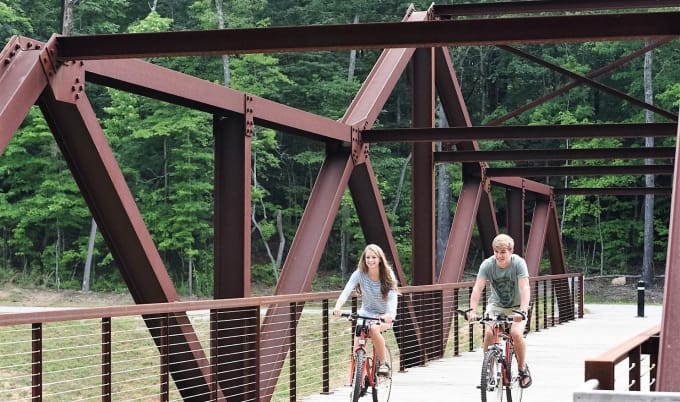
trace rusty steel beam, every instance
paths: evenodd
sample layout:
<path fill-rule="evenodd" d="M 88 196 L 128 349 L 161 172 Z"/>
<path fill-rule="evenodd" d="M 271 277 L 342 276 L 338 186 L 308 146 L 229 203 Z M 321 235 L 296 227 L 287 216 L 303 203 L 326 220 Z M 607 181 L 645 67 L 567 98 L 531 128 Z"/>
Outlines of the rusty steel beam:
<path fill-rule="evenodd" d="M 396 48 L 394 49 L 387 49 L 382 52 L 357 94 L 349 106 L 341 120 L 345 124 L 362 129 L 366 129 L 372 127 L 378 116 L 401 76 L 406 69 L 415 51 L 415 48 Z M 403 21 L 411 23 L 423 21 L 428 17 L 426 12 L 415 12 L 413 6 L 409 6 Z"/>
<path fill-rule="evenodd" d="M 678 6 L 678 2 L 674 0 L 534 0 L 532 1 L 510 1 L 491 3 L 474 3 L 443 5 L 433 5 L 432 9 L 435 16 L 441 18 L 449 18 L 461 16 L 484 16 L 515 13 L 529 13 L 536 12 L 540 13 L 553 12 L 576 12 L 600 10 L 632 9 L 641 8 L 647 9 Z"/>
<path fill-rule="evenodd" d="M 542 259 L 548 227 L 548 218 L 550 211 L 550 200 L 537 200 L 535 205 L 527 243 L 525 258 L 529 272 L 529 277 L 534 277 L 540 275 L 540 264 Z"/>
<path fill-rule="evenodd" d="M 617 123 L 615 124 L 588 124 L 566 125 L 532 126 L 484 126 L 462 127 L 428 128 L 367 129 L 361 132 L 362 141 L 370 143 L 403 142 L 422 142 L 441 141 L 458 143 L 463 142 L 489 140 L 561 139 L 580 138 L 633 138 L 656 137 L 675 137 L 676 123 Z"/>
<path fill-rule="evenodd" d="M 510 46 L 499 45 L 498 47 L 502 49 L 538 64 L 580 82 L 593 88 L 609 94 L 641 107 L 645 109 L 656 113 L 671 120 L 677 121 L 678 118 L 676 114 L 660 108 L 615 89 L 600 83 L 583 75 L 574 73 L 553 63 L 548 62 L 533 55 Z"/>
<path fill-rule="evenodd" d="M 434 162 L 460 162 L 483 161 L 544 161 L 557 160 L 628 159 L 673 159 L 675 155 L 675 147 L 638 147 L 636 148 L 604 148 L 582 149 L 534 149 L 479 151 L 466 151 L 434 152 Z"/>
<path fill-rule="evenodd" d="M 251 144 L 253 135 L 252 112 L 241 116 L 224 117 L 215 116 L 213 120 L 214 152 L 215 156 L 214 169 L 214 217 L 213 221 L 214 237 L 214 290 L 213 295 L 214 299 L 250 297 L 251 271 Z M 253 110 L 249 104 L 246 109 Z"/>
<path fill-rule="evenodd" d="M 663 308 L 657 377 L 658 381 L 656 390 L 662 392 L 680 392 L 680 378 L 677 374 L 677 367 L 680 367 L 680 354 L 676 352 L 680 349 L 680 319 L 680 312 L 679 308 L 680 304 L 680 274 L 678 270 L 680 266 L 680 164 L 676 164 L 673 179 L 671 205 L 668 236 L 668 243 L 665 273 Z M 678 126 L 676 137 L 676 158 L 680 156 L 680 126 Z"/>
<path fill-rule="evenodd" d="M 172 282 L 139 212 L 122 173 L 108 144 L 89 101 L 82 90 L 72 91 L 73 87 L 84 80 L 84 71 L 81 64 L 73 64 L 58 69 L 49 79 L 49 85 L 38 100 L 38 104 L 94 218 L 117 264 L 134 300 L 137 304 L 172 302 L 180 300 Z M 186 400 L 209 392 L 208 363 L 188 317 L 180 314 L 172 317 L 168 335 L 171 341 L 169 368 L 179 391 Z M 145 316 L 145 321 L 153 338 L 159 347 L 160 333 L 159 317 Z"/>
<path fill-rule="evenodd" d="M 586 188 L 572 187 L 570 188 L 554 188 L 554 192 L 556 196 L 581 195 L 603 195 L 626 196 L 637 196 L 650 194 L 653 195 L 670 196 L 672 192 L 672 187 L 627 187 L 623 188 L 619 187 L 614 188 L 610 187 L 600 188 Z"/>
<path fill-rule="evenodd" d="M 483 183 L 479 181 L 471 181 L 463 183 L 459 196 L 458 201 L 455 211 L 450 231 L 446 251 L 442 263 L 440 275 L 438 279 L 438 283 L 454 283 L 462 281 L 467 256 L 474 230 L 475 222 L 480 204 L 484 196 L 485 192 Z"/>
<path fill-rule="evenodd" d="M 485 173 L 491 177 L 507 176 L 530 177 L 561 176 L 597 176 L 620 175 L 642 175 L 646 174 L 669 175 L 673 174 L 673 165 L 626 165 L 614 166 L 609 165 L 605 166 L 551 166 L 529 167 L 495 168 L 487 168 Z"/>
<path fill-rule="evenodd" d="M 45 70 L 40 58 L 42 43 L 26 38 L 16 36 L 11 38 L 0 54 L 0 154 L 4 152 L 5 148 L 48 83 Z"/>
<path fill-rule="evenodd" d="M 283 266 L 274 294 L 291 294 L 308 292 L 315 275 L 333 225 L 344 191 L 347 186 L 352 169 L 352 160 L 347 150 L 339 149 L 333 153 L 328 153 L 318 175 Z M 269 352 L 261 357 L 260 374 L 260 391 L 262 396 L 271 396 L 277 383 L 279 373 L 283 365 L 284 357 L 288 350 L 288 345 L 281 343 L 280 339 L 286 339 L 293 323 L 289 321 L 289 305 L 273 305 L 268 309 L 262 325 L 260 348 Z"/>
<path fill-rule="evenodd" d="M 412 258 L 413 262 L 412 285 L 426 285 L 433 284 L 435 280 L 435 263 L 434 259 L 435 251 L 434 184 L 433 143 L 421 142 L 412 145 L 412 223 Z M 415 127 L 433 127 L 435 103 L 434 94 L 434 55 L 432 49 L 416 49 L 412 63 L 412 98 L 413 102 L 412 123 Z"/>
<path fill-rule="evenodd" d="M 545 184 L 540 183 L 521 177 L 492 177 L 490 179 L 491 183 L 513 188 L 522 189 L 527 192 L 547 198 L 552 197 L 552 187 Z"/>
<path fill-rule="evenodd" d="M 514 241 L 514 252 L 524 258 L 525 248 L 525 193 L 524 189 L 510 187 L 505 189 L 507 209 L 505 216 L 506 220 L 506 232 Z"/>
<path fill-rule="evenodd" d="M 519 115 L 526 111 L 531 109 L 567 92 L 569 90 L 582 84 L 582 80 L 572 80 L 567 84 L 552 91 L 505 114 L 486 123 L 489 126 L 495 126 L 501 123 Z M 647 52 L 652 50 L 672 40 L 674 38 L 662 38 L 657 40 L 652 41 L 648 44 L 643 46 L 635 51 L 585 75 L 586 78 L 593 79 L 617 68 L 630 61 L 642 56 Z"/>
<path fill-rule="evenodd" d="M 424 21 L 381 23 L 300 26 L 151 33 L 139 33 L 57 37 L 59 61 L 74 60 L 159 57 L 164 56 L 185 56 L 337 50 L 459 46 L 464 45 L 484 45 L 628 40 L 680 35 L 680 12 L 656 12 L 652 13 L 605 14 L 560 16 Z"/>
<path fill-rule="evenodd" d="M 123 60 L 92 60 L 85 62 L 86 80 L 99 84 L 217 115 L 242 115 L 246 113 L 245 107 L 246 103 L 257 106 L 252 116 L 255 124 L 318 140 L 331 140 L 350 141 L 350 128 L 333 120 L 249 94 L 244 93 L 194 77 L 139 60 L 127 59 Z"/>

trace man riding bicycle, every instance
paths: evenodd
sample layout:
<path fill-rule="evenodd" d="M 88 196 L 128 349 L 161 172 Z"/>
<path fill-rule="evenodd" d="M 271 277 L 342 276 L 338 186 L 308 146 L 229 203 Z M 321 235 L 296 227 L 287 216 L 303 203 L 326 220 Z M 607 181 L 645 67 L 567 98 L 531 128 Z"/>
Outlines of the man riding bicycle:
<path fill-rule="evenodd" d="M 521 388 L 528 388 L 532 383 L 532 379 L 526 360 L 526 344 L 524 338 L 524 334 L 531 294 L 530 289 L 528 270 L 525 259 L 513 253 L 514 247 L 514 241 L 509 235 L 501 234 L 494 238 L 492 245 L 495 254 L 481 262 L 477 277 L 470 296 L 470 309 L 467 313 L 467 319 L 473 321 L 477 319 L 477 309 L 482 292 L 488 282 L 491 292 L 485 314 L 492 317 L 502 314 L 513 317 L 513 321 L 510 331 L 513 340 L 518 362 Z M 484 340 L 484 353 L 493 342 L 493 330 L 487 324 Z"/>

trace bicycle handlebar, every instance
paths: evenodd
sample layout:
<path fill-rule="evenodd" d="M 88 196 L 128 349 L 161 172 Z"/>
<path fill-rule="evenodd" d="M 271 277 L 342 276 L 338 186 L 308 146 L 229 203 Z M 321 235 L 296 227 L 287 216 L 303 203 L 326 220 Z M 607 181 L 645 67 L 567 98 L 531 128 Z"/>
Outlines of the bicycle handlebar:
<path fill-rule="evenodd" d="M 506 322 L 514 322 L 513 316 L 508 316 L 501 314 L 495 317 L 485 316 L 481 317 L 473 322 L 483 323 L 495 321 Z M 454 311 L 459 315 L 462 315 L 465 319 L 469 321 L 467 315 L 470 310 L 465 311 L 458 309 Z M 524 317 L 523 320 L 526 320 L 526 316 L 524 315 L 522 311 L 516 310 L 512 310 L 513 312 L 521 315 Z"/>
<path fill-rule="evenodd" d="M 349 319 L 347 320 L 356 319 L 361 319 L 377 321 L 384 323 L 385 321 L 383 318 L 379 317 L 374 317 L 362 316 L 357 313 L 352 313 L 342 312 L 340 316 Z"/>

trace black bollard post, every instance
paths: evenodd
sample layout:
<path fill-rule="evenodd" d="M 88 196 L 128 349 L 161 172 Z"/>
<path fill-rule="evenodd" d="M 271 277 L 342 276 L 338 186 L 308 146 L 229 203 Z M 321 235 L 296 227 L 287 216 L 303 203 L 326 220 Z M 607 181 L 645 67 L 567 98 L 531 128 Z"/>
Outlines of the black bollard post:
<path fill-rule="evenodd" d="M 645 281 L 641 280 L 638 281 L 637 294 L 637 317 L 644 317 L 644 307 Z"/>

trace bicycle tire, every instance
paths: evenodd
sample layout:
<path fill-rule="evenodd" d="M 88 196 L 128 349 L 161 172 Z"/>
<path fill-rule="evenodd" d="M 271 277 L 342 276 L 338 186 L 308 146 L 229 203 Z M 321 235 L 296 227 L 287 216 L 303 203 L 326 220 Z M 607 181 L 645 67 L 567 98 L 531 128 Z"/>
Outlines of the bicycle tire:
<path fill-rule="evenodd" d="M 523 392 L 524 388 L 520 387 L 519 369 L 517 357 L 514 351 L 510 351 L 508 358 L 508 363 L 506 366 L 506 373 L 509 383 L 505 387 L 506 392 L 507 402 L 522 402 Z"/>
<path fill-rule="evenodd" d="M 501 360 L 501 352 L 495 349 L 491 349 L 486 352 L 483 360 L 480 381 L 481 402 L 490 402 L 487 395 L 492 392 L 496 393 L 495 401 L 502 402 L 503 394 L 503 386 L 502 386 L 499 374 L 502 369 L 499 365 Z"/>
<path fill-rule="evenodd" d="M 362 393 L 363 381 L 363 369 L 365 361 L 365 350 L 360 349 L 355 352 L 354 359 L 354 371 L 352 379 L 352 388 L 350 394 L 350 402 L 358 402 L 359 399 Z"/>
<path fill-rule="evenodd" d="M 390 396 L 392 384 L 392 358 L 391 353 L 388 346 L 385 344 L 385 361 L 388 362 L 389 367 L 389 371 L 387 376 L 381 376 L 377 375 L 378 366 L 376 361 L 376 366 L 374 372 L 374 381 L 372 389 L 372 398 L 373 402 L 388 402 Z"/>

